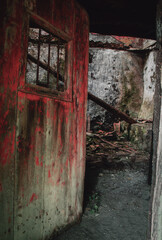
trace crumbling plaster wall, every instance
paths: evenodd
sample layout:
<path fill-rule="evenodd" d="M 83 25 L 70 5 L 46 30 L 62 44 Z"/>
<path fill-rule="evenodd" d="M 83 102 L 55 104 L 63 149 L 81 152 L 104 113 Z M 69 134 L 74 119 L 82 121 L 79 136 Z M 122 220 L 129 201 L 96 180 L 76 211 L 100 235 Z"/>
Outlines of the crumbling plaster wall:
<path fill-rule="evenodd" d="M 153 101 L 155 89 L 156 77 L 156 63 L 157 51 L 152 51 L 148 54 L 143 70 L 143 81 L 144 89 L 143 96 L 143 100 L 139 114 L 139 116 L 137 116 L 141 119 L 148 119 L 152 120 L 153 119 L 153 115 L 154 101 Z"/>
<path fill-rule="evenodd" d="M 152 51 L 145 54 L 145 53 L 122 50 L 106 49 L 92 47 L 89 51 L 89 56 L 88 91 L 105 101 L 109 104 L 119 109 L 124 112 L 129 112 L 130 115 L 135 118 L 139 118 L 152 119 L 153 115 L 153 98 L 155 86 L 155 69 L 156 51 Z M 88 115 L 90 115 L 91 119 L 101 119 L 101 121 L 111 121 L 109 118 L 110 114 L 105 111 L 94 103 L 90 101 L 88 103 Z M 90 34 L 90 41 L 106 43 L 106 40 L 108 43 L 117 44 L 117 40 L 110 36 L 99 36 Z"/>

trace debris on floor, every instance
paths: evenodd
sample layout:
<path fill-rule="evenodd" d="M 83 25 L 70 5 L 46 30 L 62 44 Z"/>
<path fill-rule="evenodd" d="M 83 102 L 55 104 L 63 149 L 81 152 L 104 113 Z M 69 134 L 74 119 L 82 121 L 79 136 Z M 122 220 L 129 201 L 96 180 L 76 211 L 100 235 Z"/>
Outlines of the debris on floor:
<path fill-rule="evenodd" d="M 141 162 L 148 162 L 149 158 L 149 153 L 145 151 L 141 150 L 139 150 L 137 146 L 129 141 L 125 140 L 123 140 L 123 137 L 117 136 L 116 131 L 109 132 L 105 132 L 105 131 L 100 130 L 96 133 L 87 133 L 87 163 L 94 166 L 99 165 L 105 165 L 109 167 L 121 167 L 125 165 L 129 165 L 132 166 Z"/>
<path fill-rule="evenodd" d="M 150 191 L 150 187 L 147 183 L 147 171 L 143 168 L 134 169 L 126 167 L 124 170 L 120 170 L 100 168 L 89 168 L 88 166 L 86 176 L 86 189 L 92 190 L 87 196 L 87 200 L 83 216 L 82 221 L 63 233 L 59 236 L 53 239 L 58 240 L 138 240 L 146 240 L 148 223 Z"/>

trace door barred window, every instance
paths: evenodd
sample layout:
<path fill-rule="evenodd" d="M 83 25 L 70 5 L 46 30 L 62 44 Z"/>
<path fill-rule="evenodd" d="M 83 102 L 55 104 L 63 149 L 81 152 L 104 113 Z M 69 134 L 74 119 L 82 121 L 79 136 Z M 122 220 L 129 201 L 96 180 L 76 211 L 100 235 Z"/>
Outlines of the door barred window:
<path fill-rule="evenodd" d="M 26 79 L 26 83 L 32 84 L 40 86 L 54 90 L 64 92 L 66 89 L 66 73 L 67 43 L 66 41 L 44 29 L 35 23 L 31 23 L 29 30 L 28 49 L 27 62 Z"/>

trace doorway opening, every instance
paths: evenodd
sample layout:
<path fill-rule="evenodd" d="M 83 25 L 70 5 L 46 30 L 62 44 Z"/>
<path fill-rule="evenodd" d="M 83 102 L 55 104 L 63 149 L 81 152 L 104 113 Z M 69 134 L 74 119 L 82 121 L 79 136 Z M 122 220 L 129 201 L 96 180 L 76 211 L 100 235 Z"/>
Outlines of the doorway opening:
<path fill-rule="evenodd" d="M 87 118 L 87 147 L 84 202 L 84 211 L 81 223 L 73 227 L 63 234 L 58 236 L 57 240 L 69 240 L 73 239 L 82 240 L 106 240 L 110 239 L 117 240 L 145 240 L 147 235 L 149 210 L 151 175 L 150 163 L 152 147 L 153 98 L 155 87 L 156 70 L 155 66 L 156 58 L 156 42 L 151 40 L 133 38 L 129 37 L 106 36 L 95 34 L 90 34 L 89 67 L 89 72 Z"/>
<path fill-rule="evenodd" d="M 86 168 L 85 187 L 84 210 L 86 216 L 94 216 L 100 220 L 109 230 L 103 228 L 108 239 L 146 239 L 148 225 L 149 207 L 150 192 L 152 165 L 151 163 L 152 153 L 152 134 L 153 112 L 153 101 L 156 77 L 156 41 L 130 37 L 106 36 L 95 34 L 90 34 L 89 67 L 89 71 L 87 119 L 87 149 Z M 100 234 L 95 239 L 101 239 Z M 101 221 L 104 217 L 104 222 Z"/>

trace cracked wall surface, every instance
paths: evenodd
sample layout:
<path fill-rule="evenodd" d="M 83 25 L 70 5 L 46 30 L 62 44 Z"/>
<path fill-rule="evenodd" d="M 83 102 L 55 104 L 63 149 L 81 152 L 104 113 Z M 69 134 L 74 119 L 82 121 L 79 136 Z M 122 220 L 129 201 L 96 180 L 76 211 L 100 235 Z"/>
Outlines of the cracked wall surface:
<path fill-rule="evenodd" d="M 89 54 L 88 91 L 100 98 L 109 104 L 115 107 L 124 112 L 129 112 L 130 116 L 135 118 L 139 118 L 151 120 L 153 119 L 153 99 L 155 86 L 156 68 L 155 70 L 156 55 L 156 51 L 143 52 L 122 50 L 110 49 L 99 47 L 90 47 Z M 104 110 L 89 100 L 88 105 L 88 115 L 90 115 L 91 119 L 97 119 L 103 121 L 109 121 L 109 114 Z M 117 40 L 110 36 L 98 36 L 98 42 L 117 44 Z M 90 35 L 90 41 L 97 42 L 97 35 Z M 121 41 L 119 44 L 121 45 Z"/>

